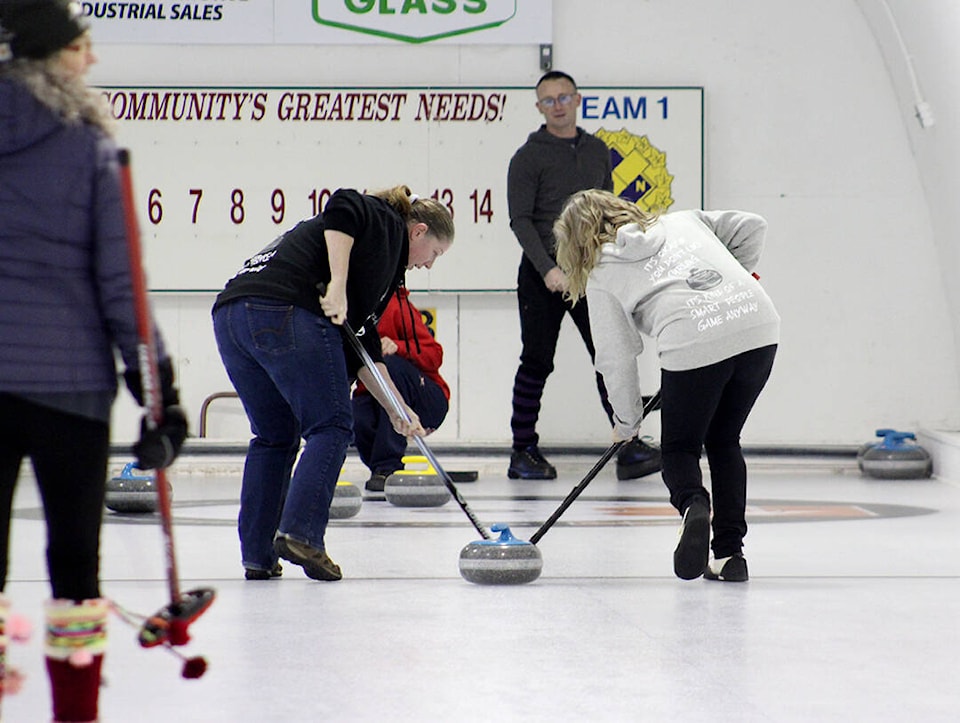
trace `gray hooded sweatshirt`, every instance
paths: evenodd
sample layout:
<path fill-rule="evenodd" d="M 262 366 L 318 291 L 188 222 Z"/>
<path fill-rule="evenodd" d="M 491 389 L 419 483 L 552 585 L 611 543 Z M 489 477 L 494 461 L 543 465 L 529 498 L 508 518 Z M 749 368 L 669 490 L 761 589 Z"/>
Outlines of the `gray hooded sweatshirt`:
<path fill-rule="evenodd" d="M 761 216 L 739 211 L 691 211 L 667 213 L 645 232 L 635 223 L 619 228 L 615 242 L 602 245 L 598 262 L 591 274 L 586 289 L 591 328 L 596 349 L 595 367 L 605 380 L 619 433 L 635 433 L 643 416 L 637 362 L 643 347 L 642 334 L 656 339 L 661 367 L 671 371 L 684 371 L 710 365 L 746 351 L 778 343 L 780 319 L 769 297 L 751 273 L 760 258 L 767 224 Z"/>

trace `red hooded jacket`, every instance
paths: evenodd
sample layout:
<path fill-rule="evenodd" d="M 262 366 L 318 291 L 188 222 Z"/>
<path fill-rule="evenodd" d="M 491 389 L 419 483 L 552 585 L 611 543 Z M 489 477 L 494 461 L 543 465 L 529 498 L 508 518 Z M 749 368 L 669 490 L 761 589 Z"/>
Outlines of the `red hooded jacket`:
<path fill-rule="evenodd" d="M 443 349 L 424 322 L 421 313 L 409 300 L 409 291 L 401 285 L 390 299 L 378 323 L 378 332 L 381 338 L 386 337 L 392 339 L 398 346 L 397 355 L 410 361 L 430 379 L 440 387 L 446 399 L 450 398 L 449 387 L 438 372 L 443 360 Z M 364 386 L 358 382 L 356 393 L 366 393 Z"/>

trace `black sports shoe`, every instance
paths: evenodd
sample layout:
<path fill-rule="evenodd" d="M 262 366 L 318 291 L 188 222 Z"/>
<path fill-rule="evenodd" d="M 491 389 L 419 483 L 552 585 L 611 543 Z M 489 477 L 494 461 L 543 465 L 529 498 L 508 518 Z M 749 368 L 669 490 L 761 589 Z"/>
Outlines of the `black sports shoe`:
<path fill-rule="evenodd" d="M 271 570 L 266 570 L 251 568 L 245 568 L 245 580 L 267 580 L 282 577 L 282 567 L 278 561 Z"/>
<path fill-rule="evenodd" d="M 507 474 L 509 479 L 544 480 L 551 480 L 556 479 L 557 475 L 556 469 L 542 455 L 536 445 L 531 445 L 522 450 L 513 452 Z"/>
<path fill-rule="evenodd" d="M 274 549 L 281 558 L 301 566 L 307 576 L 315 580 L 332 581 L 342 580 L 342 573 L 340 567 L 332 561 L 324 551 L 296 541 L 284 535 L 278 535 L 274 541 Z"/>
<path fill-rule="evenodd" d="M 365 490 L 373 492 L 384 492 L 386 479 L 393 473 L 383 473 L 373 472 L 365 484 Z"/>
<path fill-rule="evenodd" d="M 741 552 L 737 552 L 732 556 L 715 560 L 711 560 L 703 574 L 704 579 L 729 582 L 746 582 L 749 578 L 747 565 L 746 561 Z"/>
<path fill-rule="evenodd" d="M 648 444 L 642 439 L 634 438 L 620 449 L 617 455 L 616 474 L 618 480 L 636 479 L 660 471 L 662 467 L 662 456 L 661 451 L 658 447 Z"/>
<path fill-rule="evenodd" d="M 674 569 L 677 577 L 687 580 L 695 579 L 701 576 L 707 566 L 709 557 L 710 512 L 708 502 L 700 497 L 695 497 L 685 509 L 679 533 L 679 539 L 674 554 Z"/>

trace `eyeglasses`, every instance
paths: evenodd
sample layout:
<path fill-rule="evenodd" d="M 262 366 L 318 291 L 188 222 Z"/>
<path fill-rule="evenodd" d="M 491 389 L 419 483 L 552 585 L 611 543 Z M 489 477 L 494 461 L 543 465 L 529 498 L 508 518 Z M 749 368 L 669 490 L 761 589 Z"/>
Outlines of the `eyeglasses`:
<path fill-rule="evenodd" d="M 561 94 L 555 98 L 553 97 L 545 97 L 538 100 L 538 104 L 547 109 L 554 108 L 555 104 L 566 105 L 570 104 L 575 98 L 577 94 Z"/>

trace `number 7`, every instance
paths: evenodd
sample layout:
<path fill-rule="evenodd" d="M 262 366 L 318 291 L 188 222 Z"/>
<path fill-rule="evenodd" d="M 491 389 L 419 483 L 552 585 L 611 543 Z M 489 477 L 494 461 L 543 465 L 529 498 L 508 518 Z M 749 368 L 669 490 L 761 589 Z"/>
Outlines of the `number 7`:
<path fill-rule="evenodd" d="M 192 215 L 192 223 L 196 225 L 197 221 L 198 211 L 203 192 L 202 189 L 189 189 L 189 194 L 195 197 L 194 205 Z"/>

